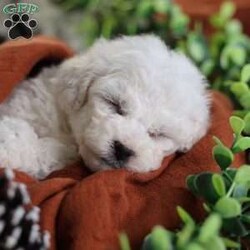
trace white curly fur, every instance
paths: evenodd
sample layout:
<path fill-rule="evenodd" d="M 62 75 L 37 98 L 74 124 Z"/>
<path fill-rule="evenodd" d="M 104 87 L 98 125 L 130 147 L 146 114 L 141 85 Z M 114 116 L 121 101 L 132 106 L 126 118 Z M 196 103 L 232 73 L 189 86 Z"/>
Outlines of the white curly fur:
<path fill-rule="evenodd" d="M 100 39 L 87 52 L 67 60 L 57 67 L 45 69 L 35 78 L 22 81 L 8 99 L 0 105 L 0 166 L 5 167 L 15 168 L 26 172 L 38 178 L 42 178 L 54 170 L 62 168 L 69 163 L 77 160 L 81 156 L 87 166 L 93 171 L 108 169 L 119 166 L 138 172 L 145 172 L 157 169 L 160 165 L 163 157 L 178 151 L 184 151 L 189 149 L 206 133 L 209 123 L 209 99 L 204 78 L 194 65 L 185 56 L 168 49 L 160 39 L 152 35 L 123 37 L 110 41 Z M 135 153 L 123 164 L 117 164 L 114 154 L 113 141 L 118 141 Z M 121 114 L 116 113 L 119 108 Z"/>

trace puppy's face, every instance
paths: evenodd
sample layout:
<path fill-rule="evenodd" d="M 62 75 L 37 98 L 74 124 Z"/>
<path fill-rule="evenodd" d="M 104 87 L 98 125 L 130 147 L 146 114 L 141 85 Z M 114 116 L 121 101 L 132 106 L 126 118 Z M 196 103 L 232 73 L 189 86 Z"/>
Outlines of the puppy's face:
<path fill-rule="evenodd" d="M 138 172 L 146 172 L 158 168 L 164 156 L 171 154 L 177 150 L 187 149 L 205 133 L 207 126 L 207 103 L 203 91 L 202 80 L 199 74 L 187 59 L 182 58 L 188 65 L 188 73 L 180 77 L 181 65 L 176 66 L 174 60 L 180 60 L 179 56 L 171 59 L 169 50 L 157 39 L 150 37 L 141 38 L 134 43 L 129 38 L 111 42 L 102 42 L 102 52 L 98 43 L 88 54 L 76 60 L 86 60 L 84 68 L 85 74 L 81 78 L 78 74 L 79 84 L 85 88 L 83 94 L 79 86 L 77 92 L 74 101 L 78 100 L 77 108 L 69 113 L 72 130 L 79 148 L 79 152 L 88 167 L 94 170 L 124 168 Z M 199 79 L 198 88 L 191 91 L 184 90 L 182 80 L 186 79 L 194 74 L 197 78 L 193 77 L 194 82 Z M 80 70 L 79 64 L 75 61 L 76 68 Z M 189 91 L 193 98 L 186 96 Z"/>
<path fill-rule="evenodd" d="M 137 85 L 132 77 L 123 76 L 119 74 L 102 77 L 95 81 L 89 89 L 86 103 L 78 112 L 74 119 L 74 124 L 79 132 L 77 139 L 79 146 L 79 151 L 86 164 L 95 170 L 113 168 L 125 168 L 137 171 L 149 171 L 159 166 L 164 155 L 174 152 L 175 146 L 171 138 L 172 134 L 167 132 L 172 130 L 170 124 L 163 122 L 171 119 L 162 109 L 157 94 L 147 89 L 144 82 Z"/>

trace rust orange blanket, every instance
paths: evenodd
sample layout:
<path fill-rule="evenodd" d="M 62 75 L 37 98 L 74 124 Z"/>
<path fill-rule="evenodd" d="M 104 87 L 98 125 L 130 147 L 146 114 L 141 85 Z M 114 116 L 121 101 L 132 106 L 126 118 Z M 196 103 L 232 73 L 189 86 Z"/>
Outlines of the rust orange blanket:
<path fill-rule="evenodd" d="M 186 154 L 171 156 L 163 160 L 162 165 L 158 170 L 145 174 L 139 174 L 128 172 L 124 170 L 116 170 L 94 173 L 90 173 L 81 162 L 68 166 L 63 170 L 55 172 L 44 180 L 38 181 L 21 172 L 16 172 L 16 179 L 27 184 L 33 203 L 41 208 L 41 224 L 43 228 L 49 230 L 51 234 L 51 249 L 115 250 L 119 249 L 118 236 L 119 232 L 125 231 L 129 236 L 133 249 L 139 249 L 142 239 L 154 225 L 159 224 L 172 229 L 178 227 L 180 221 L 176 212 L 176 205 L 182 206 L 198 219 L 202 216 L 200 202 L 186 189 L 185 180 L 187 175 L 205 171 L 215 171 L 219 170 L 212 158 L 211 150 L 213 146 L 212 135 L 218 136 L 225 144 L 230 145 L 232 141 L 232 133 L 228 124 L 228 119 L 232 111 L 232 107 L 229 101 L 220 93 L 212 92 L 213 104 L 211 108 L 211 126 L 207 135 L 203 138 Z M 20 40 L 6 43 L 0 47 L 0 102 L 8 96 L 13 88 L 23 79 L 33 74 L 42 65 L 60 61 L 73 55 L 72 51 L 61 41 L 42 37 L 38 37 L 31 40 Z M 239 156 L 236 160 L 235 165 L 239 165 L 244 161 L 243 156 Z"/>

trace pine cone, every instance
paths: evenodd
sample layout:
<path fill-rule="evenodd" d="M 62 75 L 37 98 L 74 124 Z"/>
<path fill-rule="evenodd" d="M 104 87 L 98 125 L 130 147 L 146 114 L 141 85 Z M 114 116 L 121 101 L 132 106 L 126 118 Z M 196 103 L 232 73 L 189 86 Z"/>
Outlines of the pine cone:
<path fill-rule="evenodd" d="M 13 181 L 14 175 L 13 171 L 7 169 L 1 177 L 0 175 L 0 250 L 19 250 L 23 249 L 28 250 L 45 250 L 49 249 L 49 236 L 48 232 L 41 232 L 39 224 L 40 215 L 40 211 L 38 207 L 31 206 L 30 202 L 30 198 L 26 187 L 24 184 L 15 182 Z"/>

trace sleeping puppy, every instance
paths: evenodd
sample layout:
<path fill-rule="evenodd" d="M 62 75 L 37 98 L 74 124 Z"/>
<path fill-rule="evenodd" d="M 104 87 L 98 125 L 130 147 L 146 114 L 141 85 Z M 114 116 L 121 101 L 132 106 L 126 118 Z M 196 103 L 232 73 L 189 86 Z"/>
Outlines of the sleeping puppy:
<path fill-rule="evenodd" d="M 209 123 L 209 99 L 204 78 L 194 65 L 184 56 L 168 49 L 160 39 L 152 35 L 123 37 L 110 41 L 100 39 L 85 53 L 67 60 L 57 67 L 44 69 L 37 77 L 23 81 L 13 92 L 9 99 L 0 105 L 0 166 L 18 169 L 38 178 L 43 178 L 53 171 L 64 167 L 68 164 L 82 158 L 87 166 L 93 171 L 122 168 L 138 172 L 146 172 L 158 169 L 164 157 L 178 151 L 187 151 L 206 133 Z"/>

